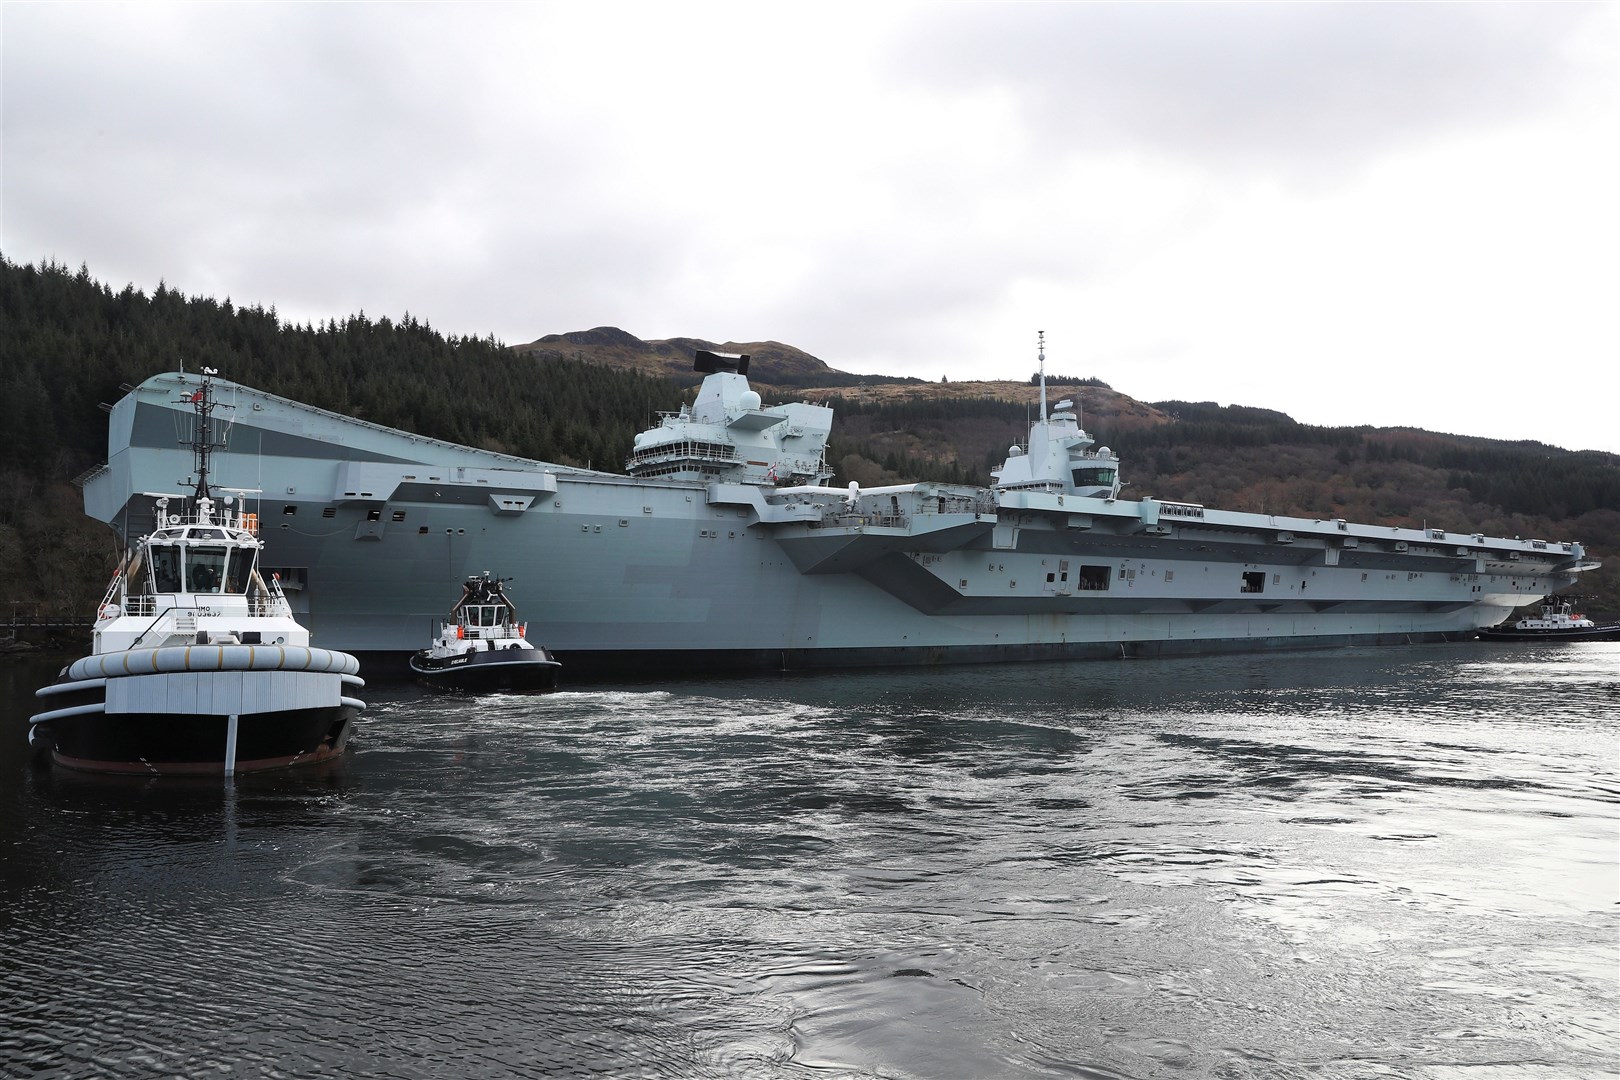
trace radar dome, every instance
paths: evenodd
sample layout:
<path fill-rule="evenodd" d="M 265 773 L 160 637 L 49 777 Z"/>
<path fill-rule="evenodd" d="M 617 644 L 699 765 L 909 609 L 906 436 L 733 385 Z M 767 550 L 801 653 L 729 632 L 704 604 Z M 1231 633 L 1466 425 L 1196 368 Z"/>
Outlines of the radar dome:
<path fill-rule="evenodd" d="M 1097 449 L 1096 454 L 1100 457 L 1109 457 L 1114 455 L 1110 448 L 1106 446 L 1102 446 Z"/>
<path fill-rule="evenodd" d="M 1008 457 L 1012 458 L 1021 456 L 1023 452 L 1021 447 L 1016 444 L 1009 446 L 1008 453 Z"/>
<path fill-rule="evenodd" d="M 739 407 L 746 410 L 758 410 L 761 406 L 761 397 L 759 393 L 749 388 L 741 393 L 738 400 Z"/>

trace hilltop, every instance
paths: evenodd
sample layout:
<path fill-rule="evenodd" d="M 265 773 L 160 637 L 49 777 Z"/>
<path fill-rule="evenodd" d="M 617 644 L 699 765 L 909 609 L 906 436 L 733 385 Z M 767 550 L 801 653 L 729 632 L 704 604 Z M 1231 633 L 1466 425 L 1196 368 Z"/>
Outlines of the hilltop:
<path fill-rule="evenodd" d="M 702 378 L 691 370 L 696 349 L 751 355 L 751 377 L 773 385 L 804 385 L 804 381 L 834 372 L 826 363 L 803 351 L 774 341 L 744 343 L 730 342 L 717 343 L 695 338 L 644 340 L 616 327 L 599 327 L 589 330 L 545 335 L 527 344 L 512 347 L 513 352 L 543 360 L 561 359 L 582 361 L 669 379 L 681 385 L 695 384 Z"/>
<path fill-rule="evenodd" d="M 697 385 L 702 377 L 691 368 L 697 349 L 750 356 L 749 382 L 765 397 L 793 396 L 819 403 L 833 399 L 870 406 L 925 400 L 938 402 L 991 400 L 1036 405 L 1041 391 L 1032 381 L 987 381 L 931 382 L 916 378 L 857 374 L 841 371 L 803 350 L 778 342 L 713 342 L 698 338 L 640 339 L 617 327 L 598 327 L 590 330 L 551 334 L 512 348 L 515 353 L 543 361 L 566 360 L 600 365 L 667 379 L 684 388 Z M 1172 422 L 1170 415 L 1112 390 L 1100 380 L 1090 378 L 1082 383 L 1050 381 L 1048 396 L 1053 403 L 1082 389 L 1088 414 L 1108 418 L 1134 426 Z"/>

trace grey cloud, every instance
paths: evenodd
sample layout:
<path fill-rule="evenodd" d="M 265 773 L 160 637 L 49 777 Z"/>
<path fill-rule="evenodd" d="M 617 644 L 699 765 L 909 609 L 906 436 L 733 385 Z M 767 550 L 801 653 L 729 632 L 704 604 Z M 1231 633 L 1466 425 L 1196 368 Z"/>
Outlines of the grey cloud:
<path fill-rule="evenodd" d="M 534 324 L 550 332 L 554 309 L 524 312 L 537 296 L 568 310 L 610 306 L 591 293 L 590 279 L 613 280 L 601 260 L 621 257 L 656 265 L 653 245 L 668 239 L 651 222 L 635 237 L 606 236 L 576 222 L 597 217 L 600 160 L 581 119 L 565 103 L 525 97 L 510 76 L 530 28 L 516 20 L 508 26 L 497 65 L 451 7 L 427 5 L 381 10 L 368 5 L 186 5 L 180 8 L 44 5 L 6 10 L 6 170 L 0 219 L 8 257 L 83 262 L 115 288 L 127 281 L 149 290 L 161 279 L 184 291 L 265 304 L 301 321 L 354 312 L 397 315 L 407 308 L 451 332 L 524 336 Z M 633 230 L 633 213 L 617 219 Z"/>
<path fill-rule="evenodd" d="M 1573 91 L 1580 73 L 1569 46 L 1603 12 L 1600 4 L 1220 4 L 995 4 L 929 5 L 899 49 L 895 60 L 909 76 L 937 90 L 972 92 L 992 86 L 1013 94 L 1032 123 L 1053 142 L 1052 153 L 1130 148 L 1218 167 L 1269 168 L 1296 175 L 1334 168 L 1431 137 L 1440 130 L 1498 123 L 1550 107 Z"/>

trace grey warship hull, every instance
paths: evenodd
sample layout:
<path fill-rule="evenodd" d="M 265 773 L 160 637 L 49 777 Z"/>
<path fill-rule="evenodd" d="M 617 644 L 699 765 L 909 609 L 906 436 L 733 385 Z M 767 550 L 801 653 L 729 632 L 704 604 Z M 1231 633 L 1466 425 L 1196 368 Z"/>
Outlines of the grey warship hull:
<path fill-rule="evenodd" d="M 222 382 L 221 397 L 235 406 L 221 486 L 254 501 L 295 615 L 326 648 L 407 655 L 434 631 L 445 594 L 468 576 L 497 565 L 522 584 L 536 635 L 575 673 L 772 669 L 1158 655 L 1465 638 L 1571 582 L 1587 564 L 1581 545 L 1216 510 L 1190 504 L 1045 490 L 1002 490 L 930 483 L 853 492 L 735 471 L 702 475 L 627 476 L 531 461 L 430 440 Z M 191 377 L 171 373 L 150 378 L 113 406 L 107 464 L 83 482 L 86 511 L 124 534 L 148 513 L 154 496 L 182 485 L 190 463 L 175 434 L 185 418 L 172 403 Z M 725 421 L 737 430 L 777 424 L 790 440 L 800 416 L 757 409 L 757 396 Z"/>

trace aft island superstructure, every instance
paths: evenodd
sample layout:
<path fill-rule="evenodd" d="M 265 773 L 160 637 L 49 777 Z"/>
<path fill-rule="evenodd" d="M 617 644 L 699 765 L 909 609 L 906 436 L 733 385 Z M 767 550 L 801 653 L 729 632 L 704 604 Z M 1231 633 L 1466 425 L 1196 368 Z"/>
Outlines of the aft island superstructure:
<path fill-rule="evenodd" d="M 447 590 L 493 566 L 512 576 L 527 596 L 532 630 L 573 672 L 758 669 L 1154 655 L 1462 638 L 1567 585 L 1591 565 L 1580 544 L 1222 510 L 1183 501 L 1122 498 L 1119 456 L 1086 433 L 1072 400 L 1042 407 L 1025 443 L 1013 447 L 989 488 L 926 482 L 873 488 L 835 485 L 824 457 L 833 411 L 807 402 L 766 407 L 747 381 L 748 357 L 698 352 L 696 366 L 706 376 L 693 402 L 636 437 L 625 476 L 517 458 L 392 430 L 220 380 L 219 402 L 231 407 L 227 485 L 258 491 L 260 528 L 273 535 L 280 580 L 299 618 L 327 648 L 408 654 L 433 633 Z M 174 372 L 147 379 L 112 407 L 108 463 L 83 484 L 87 512 L 125 534 L 150 518 L 151 496 L 185 481 L 184 415 L 172 404 L 198 377 Z"/>

